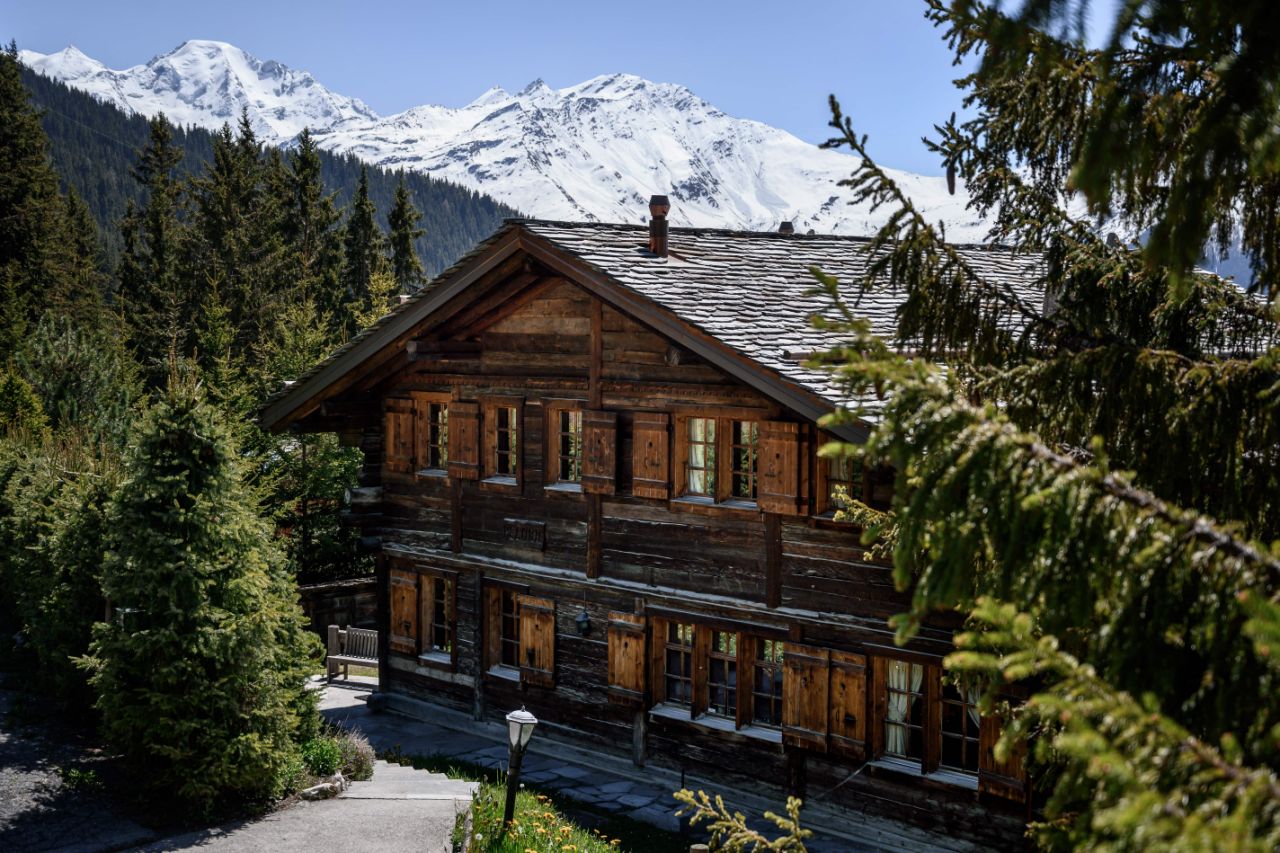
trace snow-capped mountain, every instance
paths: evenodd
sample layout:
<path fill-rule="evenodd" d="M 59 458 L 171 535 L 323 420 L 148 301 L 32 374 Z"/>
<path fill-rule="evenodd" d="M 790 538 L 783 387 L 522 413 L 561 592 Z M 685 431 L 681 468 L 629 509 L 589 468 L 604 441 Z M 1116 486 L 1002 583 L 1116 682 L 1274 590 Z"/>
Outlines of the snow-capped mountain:
<path fill-rule="evenodd" d="M 47 56 L 24 51 L 21 60 L 34 69 L 130 111 L 151 115 L 163 110 L 174 122 L 215 128 L 237 120 L 242 108 L 247 108 L 256 132 L 266 141 L 288 145 L 304 126 L 329 150 L 352 153 L 371 164 L 422 171 L 481 191 L 533 216 L 558 219 L 639 222 L 646 214 L 649 195 L 662 192 L 671 196 L 673 224 L 742 229 L 777 229 L 779 221 L 792 220 L 800 232 L 868 234 L 886 215 L 847 205 L 848 194 L 836 183 L 850 174 L 858 161 L 848 154 L 822 150 L 781 129 L 726 114 L 682 86 L 621 74 L 605 75 L 558 91 L 537 80 L 515 95 L 495 87 L 464 107 L 422 106 L 382 118 L 358 100 L 329 92 L 309 74 L 256 58 L 224 42 L 188 41 L 172 52 L 125 71 L 111 70 L 72 47 Z M 964 209 L 965 194 L 948 195 L 943 179 L 896 171 L 892 173 L 930 219 L 945 221 L 951 239 L 975 242 L 983 237 L 982 225 Z"/>

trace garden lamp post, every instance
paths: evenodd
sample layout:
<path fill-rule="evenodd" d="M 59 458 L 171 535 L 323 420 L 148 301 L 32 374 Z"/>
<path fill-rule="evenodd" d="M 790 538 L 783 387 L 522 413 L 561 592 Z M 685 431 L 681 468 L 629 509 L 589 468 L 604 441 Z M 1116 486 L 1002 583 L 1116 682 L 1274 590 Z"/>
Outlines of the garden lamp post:
<path fill-rule="evenodd" d="M 507 714 L 509 747 L 510 747 L 505 808 L 502 825 L 502 834 L 506 832 L 507 828 L 513 819 L 517 792 L 519 787 L 519 775 L 522 758 L 538 721 L 535 717 L 522 706 L 520 709 Z"/>

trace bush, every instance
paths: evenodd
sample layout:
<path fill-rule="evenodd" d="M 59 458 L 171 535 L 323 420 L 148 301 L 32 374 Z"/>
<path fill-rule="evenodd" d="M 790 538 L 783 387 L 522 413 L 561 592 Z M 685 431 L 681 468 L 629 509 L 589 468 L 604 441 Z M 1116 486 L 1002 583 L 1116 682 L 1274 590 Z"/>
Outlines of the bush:
<path fill-rule="evenodd" d="M 336 737 L 342 755 L 341 762 L 343 775 L 354 781 L 364 781 L 372 779 L 375 759 L 375 753 L 367 738 L 361 732 L 351 731 L 341 731 Z"/>
<path fill-rule="evenodd" d="M 313 775 L 319 777 L 332 776 L 341 767 L 343 758 L 342 750 L 337 739 L 329 736 L 320 736 L 307 741 L 302 747 L 302 756 L 308 770 Z"/>

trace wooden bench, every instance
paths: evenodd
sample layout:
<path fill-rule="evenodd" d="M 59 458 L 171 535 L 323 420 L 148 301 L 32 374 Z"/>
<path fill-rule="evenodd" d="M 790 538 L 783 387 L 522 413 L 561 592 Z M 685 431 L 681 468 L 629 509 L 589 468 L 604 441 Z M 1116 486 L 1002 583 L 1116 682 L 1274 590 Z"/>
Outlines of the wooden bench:
<path fill-rule="evenodd" d="M 327 655 L 326 660 L 328 681 L 332 681 L 338 674 L 338 669 L 341 665 L 343 679 L 348 678 L 349 665 L 354 665 L 378 668 L 378 634 L 377 630 L 349 627 L 341 629 L 336 625 L 329 625 L 328 630 Z"/>

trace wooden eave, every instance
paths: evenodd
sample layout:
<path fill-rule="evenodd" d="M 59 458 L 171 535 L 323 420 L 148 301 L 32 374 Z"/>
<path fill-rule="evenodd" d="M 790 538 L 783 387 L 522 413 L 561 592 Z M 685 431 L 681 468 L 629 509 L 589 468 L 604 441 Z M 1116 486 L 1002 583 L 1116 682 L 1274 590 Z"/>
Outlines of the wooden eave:
<path fill-rule="evenodd" d="M 703 360 L 812 422 L 835 410 L 831 402 L 773 372 L 575 255 L 515 222 L 494 237 L 492 244 L 467 261 L 427 294 L 391 316 L 387 322 L 270 402 L 262 409 L 261 422 L 268 428 L 277 431 L 293 425 L 317 411 L 319 407 L 393 359 L 404 356 L 407 343 L 419 334 L 435 313 L 464 295 L 468 288 L 521 252 L 591 293 L 601 301 L 699 356 Z M 828 432 L 851 443 L 865 441 L 871 429 L 863 423 L 827 428 Z"/>

